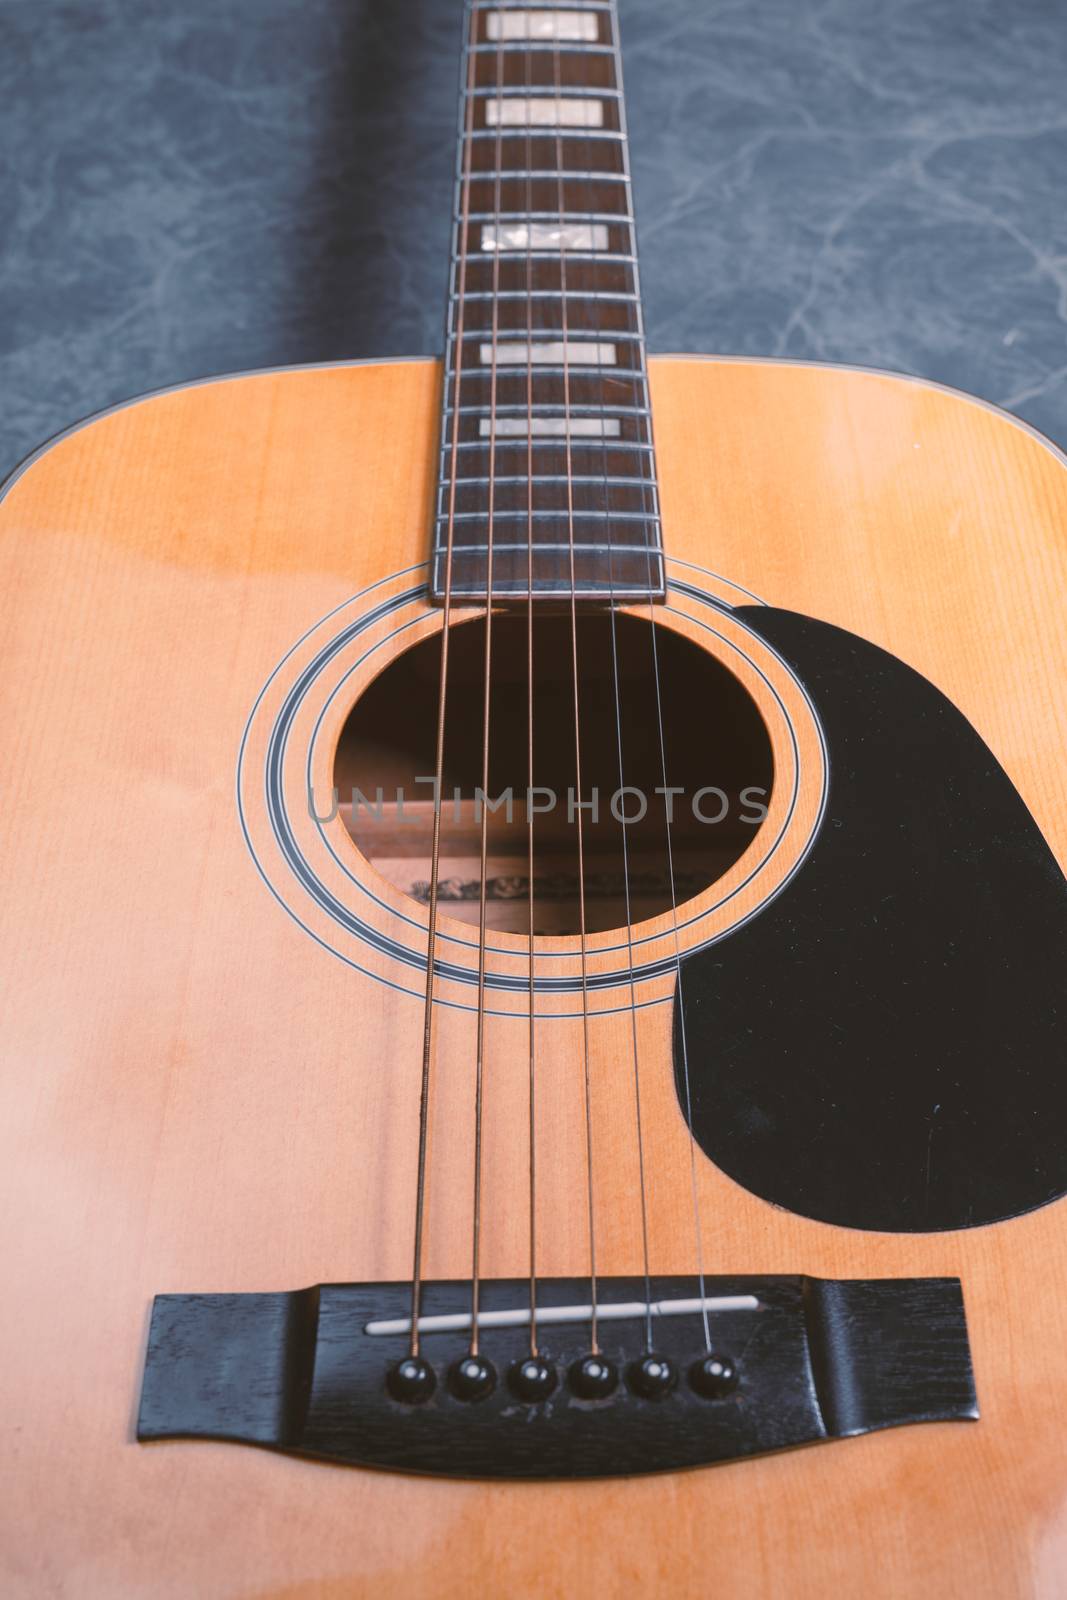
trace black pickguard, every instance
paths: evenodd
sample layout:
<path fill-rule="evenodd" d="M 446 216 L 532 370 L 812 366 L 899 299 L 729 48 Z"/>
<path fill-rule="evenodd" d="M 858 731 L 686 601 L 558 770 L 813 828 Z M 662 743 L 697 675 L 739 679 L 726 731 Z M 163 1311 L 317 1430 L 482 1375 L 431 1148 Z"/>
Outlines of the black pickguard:
<path fill-rule="evenodd" d="M 682 1027 L 687 1041 L 693 1132 L 706 1154 L 737 1182 L 771 1202 L 812 1218 L 859 1228 L 907 1232 L 968 1227 L 1009 1217 L 1047 1203 L 1067 1191 L 1067 1029 L 1063 1023 L 1067 964 L 1067 886 L 1055 860 L 1013 784 L 969 722 L 931 683 L 890 654 L 839 628 L 785 611 L 752 607 L 739 615 L 788 661 L 811 695 L 827 736 L 830 772 L 828 811 L 808 859 L 787 889 L 748 925 L 709 949 L 684 959 L 675 1009 L 675 1079 L 686 1110 Z"/>

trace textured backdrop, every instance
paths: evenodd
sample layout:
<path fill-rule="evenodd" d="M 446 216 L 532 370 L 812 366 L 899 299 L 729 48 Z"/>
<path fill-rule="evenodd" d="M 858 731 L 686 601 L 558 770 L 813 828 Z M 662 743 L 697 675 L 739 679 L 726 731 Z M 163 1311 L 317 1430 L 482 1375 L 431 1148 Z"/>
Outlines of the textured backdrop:
<path fill-rule="evenodd" d="M 58 427 L 131 394 L 215 372 L 344 357 L 435 353 L 440 349 L 458 60 L 460 0 L 0 0 L 0 142 L 4 220 L 0 274 L 0 473 Z M 652 349 L 792 356 L 897 368 L 957 385 L 1009 407 L 1067 445 L 1067 7 L 1053 0 L 622 0 L 625 59 L 649 337 Z"/>

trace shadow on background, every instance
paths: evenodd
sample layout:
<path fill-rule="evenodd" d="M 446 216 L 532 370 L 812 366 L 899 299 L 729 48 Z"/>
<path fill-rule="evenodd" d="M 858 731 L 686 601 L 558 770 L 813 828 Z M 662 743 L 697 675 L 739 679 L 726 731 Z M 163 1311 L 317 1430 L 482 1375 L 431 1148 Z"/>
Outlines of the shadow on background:
<path fill-rule="evenodd" d="M 318 130 L 321 141 L 321 229 L 290 257 L 290 282 L 297 297 L 311 287 L 314 299 L 305 333 L 321 359 L 437 353 L 442 348 L 454 162 L 455 90 L 458 83 L 459 15 L 436 0 L 406 0 L 403 5 L 382 5 L 380 0 L 359 0 L 341 19 L 337 40 L 337 64 L 327 81 L 329 105 Z"/>

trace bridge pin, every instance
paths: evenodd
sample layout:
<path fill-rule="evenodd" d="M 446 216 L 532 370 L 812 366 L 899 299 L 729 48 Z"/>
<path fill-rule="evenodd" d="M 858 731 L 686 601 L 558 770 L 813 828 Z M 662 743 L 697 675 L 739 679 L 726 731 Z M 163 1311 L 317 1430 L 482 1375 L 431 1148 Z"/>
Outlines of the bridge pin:
<path fill-rule="evenodd" d="M 510 1386 L 518 1398 L 528 1403 L 535 1403 L 547 1399 L 556 1388 L 557 1378 L 555 1368 L 540 1356 L 529 1356 L 513 1363 L 508 1374 Z"/>
<path fill-rule="evenodd" d="M 708 1399 L 722 1398 L 732 1392 L 738 1385 L 738 1373 L 732 1360 L 726 1355 L 709 1352 L 690 1366 L 688 1377 L 690 1385 L 697 1394 Z"/>
<path fill-rule="evenodd" d="M 394 1399 L 411 1404 L 421 1403 L 431 1396 L 436 1386 L 435 1374 L 430 1364 L 420 1358 L 408 1356 L 390 1368 L 387 1377 L 387 1386 Z"/>
<path fill-rule="evenodd" d="M 469 1353 L 452 1364 L 449 1370 L 449 1387 L 456 1398 L 467 1401 L 476 1401 L 486 1398 L 494 1389 L 496 1382 L 496 1371 L 492 1363 L 481 1355 Z"/>
<path fill-rule="evenodd" d="M 572 1391 L 581 1398 L 591 1400 L 604 1399 L 611 1395 L 617 1387 L 618 1377 L 615 1365 L 599 1354 L 591 1353 L 573 1363 L 569 1369 L 568 1378 Z"/>
<path fill-rule="evenodd" d="M 631 1388 L 644 1398 L 657 1399 L 665 1397 L 675 1386 L 677 1379 L 677 1369 L 670 1359 L 649 1351 L 639 1360 L 632 1363 L 628 1369 L 627 1376 Z"/>

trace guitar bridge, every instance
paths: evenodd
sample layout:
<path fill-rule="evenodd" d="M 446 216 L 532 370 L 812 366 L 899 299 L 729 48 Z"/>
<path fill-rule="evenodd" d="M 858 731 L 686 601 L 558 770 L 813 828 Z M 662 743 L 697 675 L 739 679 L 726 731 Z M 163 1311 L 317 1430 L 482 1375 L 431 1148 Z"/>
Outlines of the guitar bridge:
<path fill-rule="evenodd" d="M 252 1444 L 335 1462 L 473 1478 L 578 1478 L 677 1470 L 913 1422 L 975 1418 L 978 1413 L 960 1284 L 955 1278 L 827 1281 L 798 1276 L 654 1277 L 649 1301 L 644 1278 L 599 1279 L 597 1365 L 605 1383 L 589 1385 L 589 1279 L 543 1279 L 537 1283 L 537 1348 L 542 1384 L 523 1384 L 531 1349 L 528 1280 L 490 1280 L 481 1285 L 478 1350 L 490 1382 L 464 1388 L 462 1369 L 470 1347 L 470 1283 L 429 1282 L 422 1291 L 419 1359 L 428 1375 L 421 1392 L 404 1395 L 396 1380 L 410 1344 L 410 1283 L 333 1284 L 286 1293 L 160 1295 L 154 1302 L 138 1426 L 138 1439 L 209 1438 Z M 657 1366 L 646 1361 L 651 1327 Z M 709 1358 L 704 1317 L 714 1345 Z"/>

